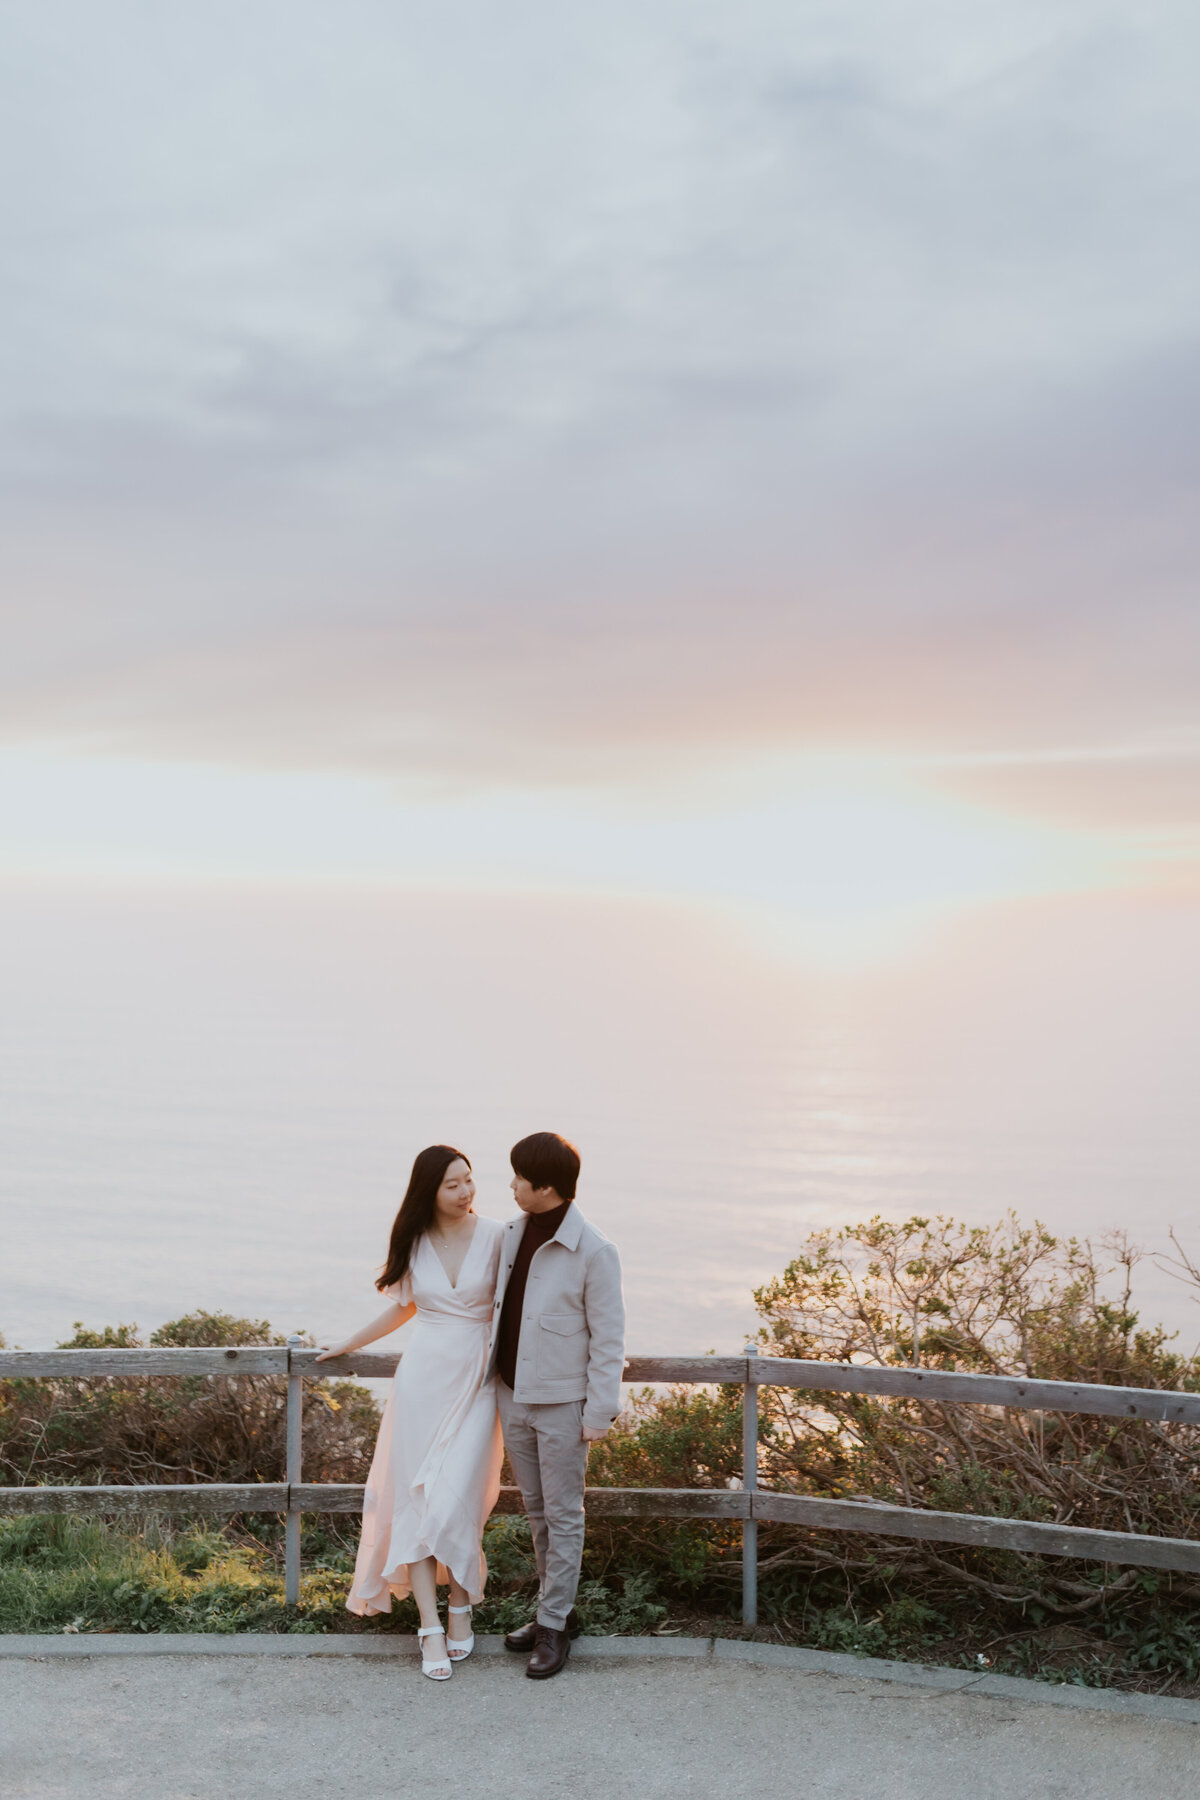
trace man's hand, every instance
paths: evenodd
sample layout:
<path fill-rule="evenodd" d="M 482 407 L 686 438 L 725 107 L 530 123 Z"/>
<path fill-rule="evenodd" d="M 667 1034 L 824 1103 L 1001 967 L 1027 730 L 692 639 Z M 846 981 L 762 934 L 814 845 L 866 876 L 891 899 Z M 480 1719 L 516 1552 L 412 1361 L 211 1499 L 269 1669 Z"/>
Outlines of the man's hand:
<path fill-rule="evenodd" d="M 587 1443 L 600 1441 L 606 1437 L 609 1427 L 597 1428 L 584 1425 L 582 1429 L 582 1440 Z"/>

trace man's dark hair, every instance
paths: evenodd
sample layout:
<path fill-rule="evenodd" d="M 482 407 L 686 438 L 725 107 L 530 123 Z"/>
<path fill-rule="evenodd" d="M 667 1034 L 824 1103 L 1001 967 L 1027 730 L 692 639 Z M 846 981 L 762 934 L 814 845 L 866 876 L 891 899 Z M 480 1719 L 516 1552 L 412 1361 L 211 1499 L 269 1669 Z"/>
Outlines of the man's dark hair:
<path fill-rule="evenodd" d="M 511 1149 L 510 1158 L 513 1171 L 537 1189 L 549 1187 L 554 1189 L 563 1200 L 574 1200 L 581 1163 L 578 1151 L 562 1137 L 552 1132 L 538 1132 L 522 1139 Z"/>

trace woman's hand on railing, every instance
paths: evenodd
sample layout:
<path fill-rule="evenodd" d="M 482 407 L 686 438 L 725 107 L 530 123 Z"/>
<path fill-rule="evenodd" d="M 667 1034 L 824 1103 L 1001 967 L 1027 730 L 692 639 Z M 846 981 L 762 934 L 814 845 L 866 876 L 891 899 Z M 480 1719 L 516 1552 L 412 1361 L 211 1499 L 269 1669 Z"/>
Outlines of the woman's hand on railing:
<path fill-rule="evenodd" d="M 414 1303 L 392 1300 L 386 1309 L 367 1325 L 361 1328 L 336 1347 L 323 1347 L 317 1357 L 317 1361 L 329 1360 L 353 1354 L 382 1337 L 389 1335 L 413 1316 L 417 1310 Z"/>

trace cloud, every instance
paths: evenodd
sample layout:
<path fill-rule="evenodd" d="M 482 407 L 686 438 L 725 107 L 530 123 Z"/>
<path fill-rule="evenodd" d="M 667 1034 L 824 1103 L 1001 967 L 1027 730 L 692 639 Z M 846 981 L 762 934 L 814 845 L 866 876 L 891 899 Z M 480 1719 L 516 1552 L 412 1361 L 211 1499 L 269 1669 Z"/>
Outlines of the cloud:
<path fill-rule="evenodd" d="M 354 768 L 431 781 L 600 781 L 680 760 L 831 744 L 935 753 L 1127 744 L 1190 718 L 1200 658 L 1194 591 L 1200 259 L 1182 209 L 1200 161 L 1189 70 L 1200 26 L 1169 8 L 1020 3 L 987 16 L 928 0 L 915 7 L 617 5 L 595 19 L 536 4 L 495 12 L 459 3 L 403 19 L 355 0 L 331 18 L 322 8 L 12 8 L 2 162 L 22 178 L 8 200 L 17 267 L 0 333 L 11 359 L 0 451 L 12 575 L 1 609 L 0 706 L 8 739 L 55 737 L 132 753 L 274 767 Z M 1175 817 L 1191 778 L 1136 771 L 1120 794 L 1011 767 L 1002 779 L 1014 806 Z"/>
<path fill-rule="evenodd" d="M 1117 744 L 1099 749 L 1066 749 L 1048 756 L 1020 754 L 953 761 L 936 772 L 935 779 L 943 791 L 976 805 L 1007 813 L 1036 813 L 1043 819 L 1074 829 L 1100 829 L 1123 834 L 1126 843 L 1143 861 L 1163 865 L 1185 858 L 1200 867 L 1200 742 L 1172 744 L 1169 740 L 1158 744 Z"/>

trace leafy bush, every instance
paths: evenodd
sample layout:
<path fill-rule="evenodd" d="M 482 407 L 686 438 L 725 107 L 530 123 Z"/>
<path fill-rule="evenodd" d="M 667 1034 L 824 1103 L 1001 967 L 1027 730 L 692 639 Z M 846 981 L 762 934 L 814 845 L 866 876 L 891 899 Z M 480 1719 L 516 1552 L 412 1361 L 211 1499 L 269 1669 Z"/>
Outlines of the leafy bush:
<path fill-rule="evenodd" d="M 817 1231 L 782 1275 L 756 1292 L 762 1346 L 771 1355 L 1194 1391 L 1200 1386 L 1200 1367 L 1171 1349 L 1166 1332 L 1142 1327 L 1130 1301 L 1138 1253 L 1119 1237 L 1095 1246 L 1022 1226 L 1011 1216 L 994 1227 L 968 1227 L 950 1219 L 873 1220 L 837 1231 Z M 1200 1514 L 1195 1472 L 1200 1451 L 1200 1427 L 799 1390 L 764 1390 L 763 1481 L 780 1489 L 1177 1537 L 1195 1536 Z M 1141 1572 L 911 1541 L 887 1547 L 886 1556 L 910 1590 L 940 1604 L 955 1588 L 1006 1608 L 1068 1618 L 1106 1610 L 1122 1593 L 1137 1596 Z M 773 1528 L 765 1533 L 766 1568 L 825 1567 L 869 1577 L 883 1552 L 879 1541 L 837 1539 Z"/>
<path fill-rule="evenodd" d="M 270 1376 L 201 1376 L 0 1379 L 0 1483 L 11 1485 L 78 1483 L 103 1484 L 281 1481 L 285 1478 L 286 1378 Z M 306 1383 L 303 1453 L 307 1480 L 351 1482 L 365 1479 L 380 1416 L 370 1391 L 351 1382 Z M 280 1344 L 286 1341 L 265 1323 L 200 1310 L 163 1326 L 148 1339 L 151 1346 L 200 1347 Z M 59 1348 L 136 1348 L 142 1344 L 136 1325 L 122 1325 L 93 1332 L 76 1323 L 74 1335 Z"/>
<path fill-rule="evenodd" d="M 661 1391 L 646 1388 L 634 1394 L 610 1434 L 590 1450 L 588 1484 L 595 1487 L 716 1488 L 742 1485 L 742 1392 L 739 1385 L 709 1388 L 671 1387 Z M 713 1583 L 731 1593 L 740 1580 L 740 1524 L 728 1521 L 595 1518 L 589 1519 L 584 1569 L 596 1578 L 630 1583 L 648 1575 L 664 1593 L 680 1599 L 691 1599 Z"/>

